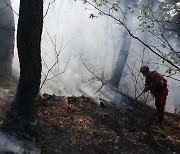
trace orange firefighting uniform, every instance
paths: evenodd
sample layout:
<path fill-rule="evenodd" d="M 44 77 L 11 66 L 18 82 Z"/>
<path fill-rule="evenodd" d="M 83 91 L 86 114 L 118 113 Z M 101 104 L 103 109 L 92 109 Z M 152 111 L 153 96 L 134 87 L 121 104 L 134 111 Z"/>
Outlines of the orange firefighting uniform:
<path fill-rule="evenodd" d="M 164 119 L 164 110 L 166 102 L 166 100 L 168 93 L 167 83 L 166 79 L 165 79 L 158 73 L 154 71 L 150 72 L 149 71 L 146 77 L 145 84 L 145 92 L 149 90 L 150 90 L 151 94 L 154 96 L 155 100 L 155 104 L 157 111 L 157 117 L 159 121 L 163 121 Z"/>

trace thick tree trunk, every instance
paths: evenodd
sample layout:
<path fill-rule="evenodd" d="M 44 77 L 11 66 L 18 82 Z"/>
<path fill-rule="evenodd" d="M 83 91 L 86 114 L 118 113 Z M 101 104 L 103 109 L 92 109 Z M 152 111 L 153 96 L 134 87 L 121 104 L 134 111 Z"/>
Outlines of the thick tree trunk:
<path fill-rule="evenodd" d="M 39 90 L 41 75 L 41 48 L 40 50 L 41 44 L 41 38 L 43 23 L 43 0 L 21 0 L 20 3 L 19 19 L 18 23 L 17 42 L 18 52 L 20 64 L 20 76 L 19 83 L 15 100 L 13 103 L 12 109 L 14 109 L 20 118 L 26 121 L 32 121 L 34 120 L 35 108 L 35 99 Z"/>
<path fill-rule="evenodd" d="M 14 29 L 15 25 L 14 21 L 14 17 L 12 9 L 10 7 L 11 5 L 10 0 L 0 0 L 0 76 L 10 76 L 12 73 L 12 61 L 14 53 Z"/>

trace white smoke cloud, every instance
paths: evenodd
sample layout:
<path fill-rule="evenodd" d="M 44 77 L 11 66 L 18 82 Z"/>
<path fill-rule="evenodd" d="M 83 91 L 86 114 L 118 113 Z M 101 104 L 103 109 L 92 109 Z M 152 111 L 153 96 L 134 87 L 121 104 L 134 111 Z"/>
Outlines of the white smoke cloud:
<path fill-rule="evenodd" d="M 40 150 L 32 145 L 32 143 L 24 141 L 20 141 L 18 140 L 14 137 L 2 132 L 0 132 L 0 153 L 10 152 L 18 154 L 22 154 L 26 153 L 33 154 L 40 154 Z"/>
<path fill-rule="evenodd" d="M 47 81 L 43 87 L 42 92 L 53 93 L 59 95 L 81 95 L 83 91 L 83 93 L 90 95 L 94 95 L 95 91 L 101 86 L 101 81 L 95 82 L 84 82 L 87 80 L 92 77 L 93 77 L 91 73 L 87 71 L 83 65 L 80 59 L 80 54 L 82 54 L 86 64 L 94 69 L 96 74 L 101 74 L 103 69 L 105 70 L 104 74 L 109 77 L 112 72 L 112 68 L 115 62 L 113 60 L 115 49 L 118 51 L 121 46 L 121 41 L 114 45 L 112 38 L 115 37 L 120 37 L 122 33 L 110 33 L 112 32 L 109 25 L 110 20 L 105 17 L 90 19 L 89 16 L 90 12 L 95 11 L 91 8 L 89 9 L 85 9 L 87 6 L 78 1 L 68 0 L 56 0 L 51 6 L 44 20 L 44 28 L 42 38 L 42 56 L 44 60 L 45 60 L 49 67 L 54 63 L 56 58 L 55 53 L 55 48 L 52 43 L 48 35 L 50 35 L 52 40 L 56 41 L 56 49 L 65 48 L 60 52 L 59 62 L 59 66 L 56 70 L 56 72 L 62 72 L 66 66 L 69 57 L 71 57 L 65 72 L 61 75 L 49 81 Z M 132 39 L 131 46 L 131 51 L 127 61 L 129 61 L 128 65 L 132 66 L 132 69 L 136 69 L 137 74 L 138 76 L 141 58 L 136 55 L 143 51 L 143 47 L 136 41 Z M 179 84 L 173 80 L 169 79 L 168 82 L 170 91 L 167 102 L 167 110 L 172 112 L 173 110 L 174 103 L 179 103 L 178 91 L 180 90 L 180 86 L 173 86 Z M 128 93 L 134 96 L 134 92 L 135 88 L 133 84 L 133 80 L 131 76 L 126 76 L 121 80 L 121 85 L 128 85 L 121 88 Z M 12 1 L 13 9 L 18 13 L 19 4 L 19 0 Z M 134 30 L 139 26 L 137 19 L 132 17 L 133 22 L 132 29 Z M 16 55 L 16 59 L 14 61 L 14 70 L 18 75 L 18 60 Z M 156 56 L 150 52 L 145 56 L 152 59 L 157 60 Z M 150 68 L 155 71 L 156 67 L 155 64 L 151 62 Z M 46 0 L 44 8 L 46 10 L 49 2 L 49 0 Z M 153 38 L 149 38 L 149 41 L 159 43 Z M 113 22 L 113 28 L 120 29 L 121 31 L 121 27 L 116 27 Z M 18 17 L 16 14 L 15 17 L 16 25 L 17 23 Z M 157 70 L 161 72 L 159 73 L 164 73 L 166 71 L 162 69 L 163 70 Z M 137 35 L 141 36 L 138 31 L 134 31 Z M 44 67 L 44 73 L 48 70 Z M 115 53 L 115 58 L 117 58 L 117 53 Z M 141 86 L 143 87 L 143 80 Z"/>

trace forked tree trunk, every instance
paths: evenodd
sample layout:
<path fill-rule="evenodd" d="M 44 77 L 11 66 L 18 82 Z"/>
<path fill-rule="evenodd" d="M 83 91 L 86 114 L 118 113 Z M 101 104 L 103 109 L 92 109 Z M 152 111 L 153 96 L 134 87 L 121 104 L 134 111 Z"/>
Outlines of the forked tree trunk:
<path fill-rule="evenodd" d="M 41 63 L 41 38 L 43 23 L 43 0 L 21 0 L 20 2 L 19 19 L 18 23 L 17 40 L 18 53 L 19 57 L 20 65 L 20 76 L 19 83 L 15 100 L 12 107 L 17 114 L 22 119 L 26 121 L 32 121 L 34 120 L 35 108 L 35 99 L 39 90 L 41 75 L 42 64 Z"/>

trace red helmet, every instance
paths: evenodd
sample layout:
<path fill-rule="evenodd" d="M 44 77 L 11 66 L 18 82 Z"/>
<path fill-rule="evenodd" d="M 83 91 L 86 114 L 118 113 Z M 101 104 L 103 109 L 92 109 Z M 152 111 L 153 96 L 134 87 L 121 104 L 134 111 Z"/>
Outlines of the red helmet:
<path fill-rule="evenodd" d="M 147 66 L 142 66 L 140 69 L 141 74 L 142 73 L 146 73 L 149 72 L 149 67 Z"/>

